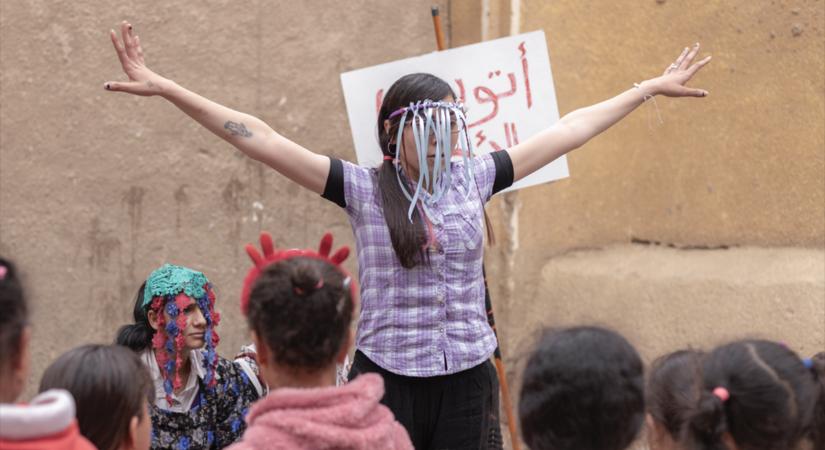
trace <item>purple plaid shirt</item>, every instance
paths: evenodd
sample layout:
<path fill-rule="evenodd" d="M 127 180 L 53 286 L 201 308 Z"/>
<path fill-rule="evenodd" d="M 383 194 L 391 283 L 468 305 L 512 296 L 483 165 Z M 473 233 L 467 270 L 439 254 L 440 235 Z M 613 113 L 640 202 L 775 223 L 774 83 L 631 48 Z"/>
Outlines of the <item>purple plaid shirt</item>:
<path fill-rule="evenodd" d="M 438 249 L 430 252 L 430 265 L 423 264 L 410 269 L 403 268 L 395 255 L 382 209 L 376 171 L 343 161 L 344 191 L 347 211 L 355 234 L 361 292 L 361 308 L 356 341 L 356 347 L 375 363 L 389 371 L 406 376 L 427 377 L 456 373 L 479 365 L 490 357 L 496 346 L 495 336 L 487 321 L 484 300 L 485 291 L 482 274 L 483 248 L 483 205 L 491 196 L 496 173 L 495 164 L 489 153 L 472 159 L 474 179 L 466 180 L 461 162 L 453 163 L 452 187 L 430 211 Z"/>

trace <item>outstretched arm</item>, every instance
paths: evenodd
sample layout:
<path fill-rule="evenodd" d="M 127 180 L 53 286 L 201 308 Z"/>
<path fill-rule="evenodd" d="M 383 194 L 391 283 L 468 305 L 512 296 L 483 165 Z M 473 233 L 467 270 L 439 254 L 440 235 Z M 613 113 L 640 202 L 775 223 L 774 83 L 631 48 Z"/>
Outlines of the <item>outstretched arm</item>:
<path fill-rule="evenodd" d="M 111 29 L 110 36 L 123 69 L 129 78 L 129 82 L 108 82 L 103 86 L 108 90 L 144 96 L 162 96 L 203 126 L 250 157 L 266 164 L 295 182 L 319 194 L 323 192 L 329 171 L 329 158 L 312 152 L 280 135 L 258 118 L 226 107 L 199 95 L 151 71 L 145 64 L 139 37 L 133 34 L 132 25 L 124 21 L 121 25 L 121 38 Z"/>
<path fill-rule="evenodd" d="M 686 87 L 685 84 L 693 77 L 695 73 L 711 60 L 709 56 L 691 65 L 699 50 L 699 43 L 690 48 L 685 48 L 677 60 L 667 68 L 663 75 L 643 82 L 617 96 L 597 104 L 576 110 L 564 116 L 556 124 L 508 150 L 514 169 L 514 181 L 518 181 L 559 157 L 581 146 L 619 121 L 643 103 L 647 99 L 657 95 L 664 95 L 670 97 L 705 97 L 708 93 L 704 90 Z"/>

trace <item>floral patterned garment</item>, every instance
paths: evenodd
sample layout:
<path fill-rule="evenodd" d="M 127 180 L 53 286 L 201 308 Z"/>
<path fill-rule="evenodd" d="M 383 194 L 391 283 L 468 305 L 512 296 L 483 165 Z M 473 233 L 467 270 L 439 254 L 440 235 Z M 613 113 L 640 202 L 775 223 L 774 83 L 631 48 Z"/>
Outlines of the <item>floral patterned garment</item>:
<path fill-rule="evenodd" d="M 202 379 L 198 379 L 199 391 L 189 412 L 183 413 L 164 410 L 152 405 L 151 409 L 152 429 L 152 438 L 151 449 L 156 450 L 192 450 L 221 449 L 228 446 L 240 438 L 246 428 L 245 417 L 252 403 L 260 397 L 248 375 L 236 363 L 219 357 L 217 368 L 217 386 L 213 389 L 207 389 Z"/>

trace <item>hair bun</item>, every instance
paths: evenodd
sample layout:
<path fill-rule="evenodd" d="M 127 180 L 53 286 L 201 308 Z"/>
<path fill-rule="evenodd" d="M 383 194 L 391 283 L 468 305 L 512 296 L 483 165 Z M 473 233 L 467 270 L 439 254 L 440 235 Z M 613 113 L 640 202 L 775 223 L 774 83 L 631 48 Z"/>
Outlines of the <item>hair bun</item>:
<path fill-rule="evenodd" d="M 704 390 L 701 394 L 696 406 L 689 420 L 689 426 L 695 439 L 704 444 L 708 448 L 715 448 L 710 445 L 721 443 L 722 436 L 727 430 L 727 421 L 725 416 L 724 401 L 711 391 Z"/>
<path fill-rule="evenodd" d="M 324 283 L 323 278 L 316 267 L 308 264 L 302 264 L 295 268 L 295 269 L 291 276 L 291 280 L 295 293 L 300 296 L 309 295 L 322 288 Z"/>

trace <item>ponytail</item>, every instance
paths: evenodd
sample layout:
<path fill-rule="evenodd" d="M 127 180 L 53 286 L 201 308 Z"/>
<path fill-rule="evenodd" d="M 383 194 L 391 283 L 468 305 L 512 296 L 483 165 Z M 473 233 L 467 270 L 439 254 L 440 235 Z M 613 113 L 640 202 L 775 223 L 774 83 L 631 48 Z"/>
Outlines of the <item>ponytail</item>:
<path fill-rule="evenodd" d="M 687 428 L 687 439 L 689 447 L 699 450 L 726 450 L 727 448 L 721 438 L 728 429 L 724 401 L 712 392 L 707 390 L 703 390 L 700 395 L 695 409 L 688 419 Z"/>
<path fill-rule="evenodd" d="M 150 325 L 148 318 L 147 311 L 143 306 L 143 302 L 145 286 L 145 281 L 140 287 L 137 293 L 133 313 L 134 323 L 125 325 L 118 330 L 115 342 L 118 345 L 125 346 L 136 352 L 142 352 L 150 347 L 155 331 Z"/>

